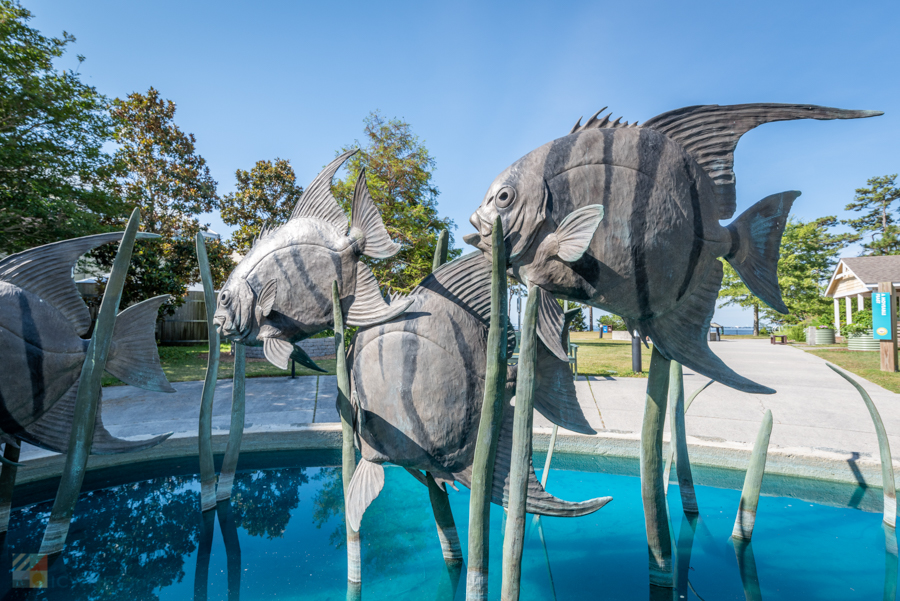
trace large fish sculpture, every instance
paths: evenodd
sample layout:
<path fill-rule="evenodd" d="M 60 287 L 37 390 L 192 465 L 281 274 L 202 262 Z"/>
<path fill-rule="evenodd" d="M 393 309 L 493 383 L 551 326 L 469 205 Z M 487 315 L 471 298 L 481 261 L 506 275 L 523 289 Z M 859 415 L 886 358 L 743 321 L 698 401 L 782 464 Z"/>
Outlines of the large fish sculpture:
<path fill-rule="evenodd" d="M 440 267 L 408 295 L 412 303 L 403 315 L 381 326 L 360 329 L 354 339 L 349 359 L 356 440 L 362 456 L 348 489 L 347 514 L 350 525 L 357 530 L 366 507 L 379 495 L 384 483 L 383 463 L 388 462 L 404 467 L 424 483 L 423 470 L 430 473 L 441 486 L 457 481 L 469 487 L 483 399 L 490 314 L 491 261 L 478 251 Z M 578 404 L 570 364 L 556 357 L 542 344 L 538 344 L 535 408 L 555 424 L 579 433 L 594 434 Z M 510 402 L 514 394 L 517 366 L 508 367 L 507 385 L 493 479 L 492 502 L 505 506 L 508 498 L 514 410 Z M 581 502 L 566 502 L 547 493 L 540 484 L 529 461 L 527 511 L 534 514 L 575 517 L 593 512 L 612 500 L 609 496 Z M 549 294 L 543 293 L 540 315 L 547 334 L 553 329 L 560 340 L 564 327 L 561 308 Z M 508 329 L 508 350 L 511 355 L 516 341 L 511 324 Z"/>
<path fill-rule="evenodd" d="M 286 369 L 291 359 L 314 369 L 320 369 L 295 343 L 333 326 L 331 283 L 337 280 L 348 326 L 374 325 L 393 318 L 402 313 L 411 301 L 389 305 L 385 300 L 369 267 L 360 261 L 362 255 L 374 258 L 388 258 L 397 253 L 401 247 L 392 241 L 368 192 L 364 170 L 358 177 L 352 202 L 352 218 L 349 229 L 346 216 L 331 193 L 332 178 L 340 166 L 357 151 L 353 150 L 342 154 L 325 167 L 303 193 L 287 222 L 276 229 L 262 232 L 248 253 L 233 271 L 219 294 L 215 322 L 224 336 L 234 341 L 250 345 L 262 345 L 267 359 L 274 365 Z"/>
<path fill-rule="evenodd" d="M 0 261 L 0 369 L 0 429 L 8 437 L 14 437 L 49 450 L 63 453 L 67 451 L 78 386 L 89 340 L 84 338 L 91 325 L 90 314 L 73 281 L 72 269 L 80 256 L 96 246 L 121 239 L 123 233 L 117 232 L 72 239 L 34 248 L 10 256 Z M 174 392 L 161 368 L 155 340 L 155 331 L 158 309 L 170 296 L 162 295 L 124 309 L 117 317 L 105 370 L 127 384 L 158 392 Z M 96 418 L 92 454 L 110 454 L 136 451 L 153 446 L 168 437 L 171 433 L 140 441 L 127 441 L 112 436 L 102 424 L 102 396 Z"/>
<path fill-rule="evenodd" d="M 599 112 L 582 126 L 580 118 L 569 134 L 536 149 L 512 164 L 495 179 L 470 221 L 479 232 L 463 238 L 485 252 L 490 252 L 492 224 L 501 216 L 511 272 L 519 281 L 532 283 L 561 298 L 591 305 L 623 317 L 631 330 L 650 337 L 663 356 L 740 391 L 759 393 L 775 392 L 735 373 L 708 349 L 707 334 L 723 276 L 722 257 L 730 263 L 753 294 L 777 311 L 786 313 L 776 275 L 780 242 L 792 203 L 800 193 L 792 191 L 775 194 L 758 202 L 725 227 L 719 221 L 732 218 L 736 209 L 734 151 L 740 136 L 766 122 L 799 119 L 851 119 L 881 115 L 876 111 L 854 111 L 807 105 L 773 104 L 692 106 L 661 114 L 640 126 L 598 117 Z M 567 258 L 556 237 L 555 229 L 577 209 L 600 203 L 607 213 L 585 254 Z"/>

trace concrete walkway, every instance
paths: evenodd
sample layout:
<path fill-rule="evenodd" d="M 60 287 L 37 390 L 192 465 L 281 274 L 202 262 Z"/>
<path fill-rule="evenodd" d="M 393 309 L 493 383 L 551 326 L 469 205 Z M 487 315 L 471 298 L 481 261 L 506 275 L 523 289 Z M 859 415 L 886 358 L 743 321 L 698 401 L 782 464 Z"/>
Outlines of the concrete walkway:
<path fill-rule="evenodd" d="M 745 449 L 751 447 L 766 409 L 771 409 L 775 420 L 770 445 L 788 455 L 809 456 L 827 454 L 839 461 L 878 458 L 878 448 L 872 421 L 860 396 L 848 383 L 831 371 L 822 359 L 790 346 L 772 346 L 765 340 L 712 342 L 711 347 L 725 362 L 742 375 L 778 390 L 775 395 L 749 395 L 715 383 L 697 398 L 686 417 L 689 444 L 722 445 Z M 336 380 L 335 376 L 249 378 L 246 385 L 246 431 L 280 431 L 314 423 L 325 424 L 339 421 L 335 408 Z M 126 386 L 104 388 L 103 419 L 108 430 L 119 437 L 143 437 L 174 431 L 177 437 L 196 436 L 202 382 L 175 383 L 176 394 L 153 393 Z M 576 384 L 579 401 L 592 426 L 603 436 L 634 439 L 640 434 L 647 379 L 580 377 Z M 871 395 L 880 412 L 890 436 L 894 459 L 900 459 L 900 396 L 857 377 Z M 216 390 L 213 422 L 214 434 L 227 434 L 230 418 L 231 380 L 219 380 Z M 685 369 L 685 387 L 688 395 L 707 380 Z M 21 458 L 25 460 L 49 454 L 26 445 Z M 552 424 L 537 414 L 534 428 L 542 432 Z"/>

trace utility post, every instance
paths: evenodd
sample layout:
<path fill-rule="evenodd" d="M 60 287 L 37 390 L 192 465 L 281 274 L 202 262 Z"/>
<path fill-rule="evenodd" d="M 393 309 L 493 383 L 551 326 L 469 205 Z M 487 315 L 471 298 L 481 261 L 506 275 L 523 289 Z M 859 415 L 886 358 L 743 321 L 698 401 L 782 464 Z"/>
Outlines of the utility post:
<path fill-rule="evenodd" d="M 880 340 L 880 357 L 881 371 L 892 372 L 898 371 L 897 320 L 897 306 L 892 282 L 880 282 L 877 293 L 873 294 L 872 306 L 873 324 L 873 335 L 876 340 Z"/>

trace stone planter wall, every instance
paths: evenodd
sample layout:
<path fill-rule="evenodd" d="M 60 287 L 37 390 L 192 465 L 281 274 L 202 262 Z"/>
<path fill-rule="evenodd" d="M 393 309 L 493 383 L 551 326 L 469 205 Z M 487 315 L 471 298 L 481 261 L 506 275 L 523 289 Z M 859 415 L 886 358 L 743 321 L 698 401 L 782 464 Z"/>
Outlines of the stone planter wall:
<path fill-rule="evenodd" d="M 328 337 L 326 338 L 314 338 L 301 341 L 297 345 L 307 353 L 312 358 L 318 357 L 335 358 L 335 346 L 334 337 Z M 257 347 L 248 347 L 246 350 L 246 358 L 261 359 L 265 358 L 262 346 Z"/>

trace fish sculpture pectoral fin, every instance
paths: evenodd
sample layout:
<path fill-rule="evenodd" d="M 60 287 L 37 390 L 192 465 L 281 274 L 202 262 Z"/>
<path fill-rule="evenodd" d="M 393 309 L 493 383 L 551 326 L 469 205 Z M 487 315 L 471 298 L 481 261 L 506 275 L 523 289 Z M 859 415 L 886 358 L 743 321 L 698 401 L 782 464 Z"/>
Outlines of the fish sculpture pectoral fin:
<path fill-rule="evenodd" d="M 638 321 L 636 326 L 642 336 L 648 336 L 665 357 L 716 381 L 743 392 L 763 394 L 773 394 L 775 390 L 756 383 L 736 373 L 711 352 L 708 345 L 708 333 L 723 275 L 723 268 L 720 261 L 716 261 L 705 279 L 687 299 L 673 310 L 661 316 Z"/>
<path fill-rule="evenodd" d="M 318 372 L 327 373 L 327 371 L 316 364 L 303 349 L 296 345 L 292 345 L 294 349 L 289 357 L 298 364 Z"/>
<path fill-rule="evenodd" d="M 277 279 L 270 279 L 263 287 L 259 294 L 257 304 L 263 316 L 268 317 L 274 308 L 277 290 Z"/>
<path fill-rule="evenodd" d="M 363 515 L 368 507 L 380 493 L 384 485 L 384 470 L 382 465 L 362 459 L 356 468 L 348 489 L 346 508 L 346 515 L 349 526 L 355 531 L 359 531 L 360 526 Z"/>
<path fill-rule="evenodd" d="M 800 195 L 800 191 L 788 191 L 767 197 L 752 206 L 727 227 L 732 239 L 731 249 L 726 258 L 753 294 L 775 310 L 784 314 L 790 312 L 783 301 L 778 280 L 777 269 L 781 240 L 793 202 Z"/>
<path fill-rule="evenodd" d="M 159 307 L 170 299 L 170 295 L 162 295 L 135 304 L 118 314 L 112 337 L 113 343 L 106 366 L 107 371 L 127 384 L 148 390 L 171 393 L 175 392 L 162 370 L 155 339 L 155 329 Z"/>
<path fill-rule="evenodd" d="M 346 324 L 352 326 L 366 327 L 380 324 L 391 320 L 405 312 L 412 303 L 412 299 L 399 299 L 390 304 L 385 301 L 377 282 L 369 267 L 360 262 L 357 266 L 357 273 L 356 288 L 346 318 Z"/>
<path fill-rule="evenodd" d="M 400 245 L 392 241 L 384 225 L 381 215 L 373 201 L 367 187 L 364 168 L 358 176 L 352 202 L 350 237 L 362 241 L 363 254 L 370 257 L 380 259 L 389 258 L 397 254 L 402 249 Z"/>
<path fill-rule="evenodd" d="M 587 250 L 599 225 L 603 218 L 604 210 L 601 205 L 588 205 L 572 212 L 564 219 L 555 232 L 544 239 L 539 247 L 538 254 L 545 253 L 549 257 L 556 256 L 560 259 L 567 262 L 577 262 Z"/>
<path fill-rule="evenodd" d="M 271 338 L 265 338 L 263 342 L 263 349 L 265 357 L 272 365 L 285 370 L 289 367 L 291 357 L 297 347 L 293 344 L 283 339 Z"/>

